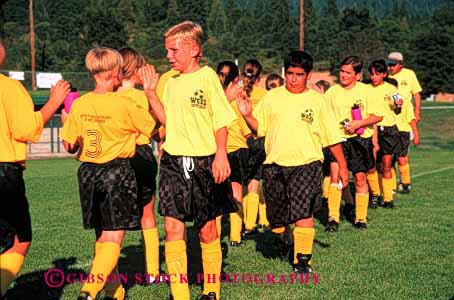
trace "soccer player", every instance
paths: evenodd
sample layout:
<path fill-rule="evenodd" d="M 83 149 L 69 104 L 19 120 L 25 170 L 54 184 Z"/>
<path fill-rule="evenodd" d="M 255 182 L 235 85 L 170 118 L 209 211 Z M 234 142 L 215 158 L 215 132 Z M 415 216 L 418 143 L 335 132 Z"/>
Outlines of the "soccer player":
<path fill-rule="evenodd" d="M 142 233 L 144 244 L 147 277 L 146 278 L 148 283 L 153 283 L 159 276 L 159 238 L 154 211 L 156 186 L 157 164 L 150 143 L 150 139 L 145 135 L 141 134 L 137 136 L 136 145 L 136 154 L 130 161 L 135 173 L 138 185 L 138 192 L 139 198 L 143 203 L 143 214 L 141 220 Z M 149 111 L 149 104 L 144 91 L 136 89 L 136 85 L 141 84 L 139 73 L 139 69 L 144 66 L 145 62 L 144 58 L 132 48 L 122 48 L 119 51 L 122 56 L 121 79 L 121 85 L 118 89 L 119 94 L 129 98 L 137 105 Z"/>
<path fill-rule="evenodd" d="M 203 269 L 205 277 L 202 299 L 220 299 L 220 285 L 219 278 L 222 262 L 220 239 L 216 226 L 216 217 L 236 211 L 230 185 L 227 179 L 231 173 L 227 155 L 227 128 L 237 119 L 227 99 L 216 72 L 208 67 L 201 67 L 199 63 L 202 51 L 203 31 L 201 26 L 187 20 L 172 27 L 165 34 L 165 44 L 168 60 L 172 68 L 181 74 L 170 78 L 165 85 L 162 100 L 166 115 L 166 138 L 162 147 L 163 153 L 160 164 L 159 205 L 160 214 L 164 216 L 166 237 L 165 248 L 165 256 L 168 274 L 176 274 L 176 279 L 170 283 L 172 297 L 176 300 L 188 300 L 190 296 L 188 284 L 184 279 L 187 274 L 187 261 L 185 236 L 185 221 L 192 221 L 198 230 L 201 243 Z M 207 280 L 214 276 L 215 280 Z"/>
<path fill-rule="evenodd" d="M 0 299 L 6 296 L 7 289 L 17 276 L 23 264 L 32 239 L 31 221 L 28 203 L 26 196 L 23 175 L 25 167 L 28 142 L 37 142 L 42 134 L 44 124 L 48 122 L 63 102 L 70 89 L 69 83 L 63 80 L 59 81 L 51 90 L 49 99 L 42 109 L 35 112 L 32 100 L 24 87 L 17 81 L 0 74 L 0 185 L 1 200 L 0 205 L 0 219 L 2 223 L 6 222 L 14 233 L 14 241 L 10 248 L 5 249 L 0 255 Z M 3 64 L 7 54 L 0 38 L 0 68 Z"/>
<path fill-rule="evenodd" d="M 341 63 L 339 79 L 341 85 L 336 85 L 330 88 L 325 94 L 325 96 L 331 105 L 335 115 L 336 126 L 341 133 L 344 139 L 342 145 L 348 165 L 348 169 L 353 173 L 356 191 L 355 198 L 355 227 L 358 229 L 367 229 L 367 213 L 369 198 L 368 184 L 366 178 L 367 172 L 375 166 L 375 160 L 373 156 L 373 149 L 372 136 L 374 131 L 373 125 L 381 121 L 383 115 L 381 105 L 369 96 L 369 87 L 358 81 L 361 77 L 362 63 L 357 56 L 351 56 L 344 59 Z M 331 184 L 329 188 L 328 199 L 329 217 L 328 224 L 326 228 L 327 232 L 334 232 L 338 230 L 341 198 L 341 190 L 338 189 L 339 180 L 337 175 L 338 163 L 333 159 L 330 165 L 331 173 Z M 360 108 L 363 120 L 352 120 L 352 108 Z M 365 132 L 357 132 L 361 127 Z"/>
<path fill-rule="evenodd" d="M 404 103 L 411 103 L 411 99 L 414 98 L 415 108 L 414 113 L 416 124 L 421 120 L 420 107 L 421 100 L 420 93 L 422 89 L 414 71 L 404 67 L 404 59 L 402 54 L 398 52 L 393 52 L 388 55 L 388 60 L 387 62 L 390 73 L 390 78 L 395 78 L 398 82 L 398 90 L 404 101 Z M 409 140 L 409 132 L 411 131 L 408 127 L 408 123 L 412 121 L 407 118 L 402 122 L 402 126 L 405 130 L 402 135 L 402 141 L 404 144 L 403 149 L 408 148 L 401 154 L 399 164 L 399 171 L 401 178 L 401 184 L 398 189 L 398 192 L 405 193 L 409 193 L 411 188 L 410 165 L 409 167 L 408 159 L 404 159 L 408 150 Z M 412 125 L 414 127 L 418 124 Z"/>
<path fill-rule="evenodd" d="M 134 156 L 136 147 L 136 136 L 141 135 L 149 139 L 155 124 L 149 111 L 137 105 L 130 99 L 113 92 L 120 86 L 122 57 L 118 51 L 107 48 L 96 48 L 89 51 L 84 62 L 95 83 L 95 89 L 79 98 L 73 103 L 69 115 L 62 114 L 63 127 L 61 135 L 65 149 L 70 153 L 78 153 L 77 158 L 81 163 L 78 172 L 79 188 L 84 227 L 88 229 L 95 229 L 96 239 L 94 257 L 90 273 L 93 276 L 101 276 L 105 278 L 115 271 L 125 230 L 140 229 L 143 206 L 137 196 L 137 184 L 135 175 L 130 163 L 130 158 Z M 86 280 L 77 299 L 84 300 L 95 299 L 107 280 Z M 163 109 L 157 97 L 149 98 L 150 106 L 161 121 L 166 121 L 163 117 Z M 154 90 L 155 86 L 150 86 L 143 79 L 145 91 Z M 120 300 L 124 293 L 120 292 Z"/>
<path fill-rule="evenodd" d="M 271 73 L 273 74 L 268 75 L 266 79 L 265 86 L 266 84 L 266 90 L 270 90 L 283 85 L 284 83 L 284 79 L 279 75 L 275 73 Z"/>
<path fill-rule="evenodd" d="M 300 273 L 309 273 L 313 271 L 310 262 L 312 256 L 312 247 L 315 234 L 313 216 L 313 209 L 321 197 L 322 164 L 323 156 L 322 147 L 331 145 L 330 149 L 333 155 L 339 163 L 338 178 L 346 185 L 348 181 L 348 172 L 340 143 L 342 138 L 337 130 L 333 130 L 336 126 L 333 112 L 321 94 L 307 88 L 307 83 L 312 73 L 313 60 L 310 55 L 302 51 L 292 51 L 284 61 L 285 75 L 285 85 L 274 89 L 267 93 L 253 112 L 250 99 L 239 99 L 239 108 L 250 128 L 265 138 L 266 159 L 264 163 L 263 173 L 265 198 L 267 203 L 267 215 L 272 227 L 280 227 L 295 223 L 294 236 L 294 271 Z"/>
<path fill-rule="evenodd" d="M 391 208 L 394 206 L 393 201 L 393 190 L 392 175 L 391 171 L 393 155 L 397 153 L 400 143 L 399 134 L 397 126 L 397 118 L 396 114 L 400 114 L 400 110 L 403 103 L 397 91 L 397 87 L 389 82 L 394 79 L 389 79 L 386 63 L 383 59 L 373 61 L 369 67 L 370 78 L 371 80 L 370 91 L 371 97 L 377 101 L 381 101 L 384 115 L 382 120 L 377 125 L 377 129 L 379 149 L 378 161 L 381 165 L 383 192 L 384 208 Z M 377 172 L 374 168 L 374 172 L 368 172 L 368 180 L 371 175 L 378 177 L 371 181 L 373 184 L 371 185 L 372 195 L 371 203 L 372 207 L 376 208 L 380 191 L 378 176 Z M 396 96 L 396 100 L 392 99 Z"/>

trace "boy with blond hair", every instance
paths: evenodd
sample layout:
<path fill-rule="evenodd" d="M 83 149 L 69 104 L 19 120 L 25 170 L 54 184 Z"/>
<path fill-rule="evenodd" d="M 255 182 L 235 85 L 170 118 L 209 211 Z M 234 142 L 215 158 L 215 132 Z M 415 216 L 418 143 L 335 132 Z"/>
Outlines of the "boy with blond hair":
<path fill-rule="evenodd" d="M 216 228 L 215 217 L 235 211 L 230 185 L 227 179 L 230 174 L 226 145 L 227 139 L 227 127 L 237 118 L 226 98 L 217 74 L 210 67 L 201 67 L 199 63 L 202 52 L 203 31 L 200 25 L 187 21 L 171 27 L 165 34 L 165 45 L 169 64 L 180 74 L 169 78 L 165 85 L 162 100 L 166 115 L 166 139 L 162 147 L 163 152 L 160 164 L 160 184 L 159 188 L 160 204 L 160 214 L 164 216 L 166 237 L 165 248 L 165 256 L 168 274 L 176 274 L 176 279 L 170 283 L 172 297 L 176 300 L 190 300 L 190 295 L 187 280 L 187 261 L 185 235 L 185 221 L 194 221 L 194 225 L 198 230 L 201 243 L 203 268 L 205 275 L 204 289 L 201 299 L 220 299 L 220 285 L 219 278 L 222 262 L 222 255 L 219 235 Z"/>
<path fill-rule="evenodd" d="M 130 164 L 129 158 L 133 157 L 136 149 L 136 137 L 141 134 L 149 139 L 155 123 L 149 111 L 135 104 L 129 99 L 113 92 L 120 86 L 122 57 L 116 50 L 105 48 L 96 48 L 89 51 L 85 59 L 86 66 L 97 85 L 94 90 L 77 99 L 73 104 L 69 114 L 62 113 L 63 128 L 61 134 L 65 149 L 70 153 L 77 153 L 77 158 L 81 163 L 78 172 L 79 188 L 84 227 L 88 229 L 95 229 L 96 236 L 95 253 L 89 276 L 102 276 L 103 280 L 86 280 L 77 299 L 82 300 L 96 299 L 98 293 L 103 289 L 107 276 L 115 271 L 125 230 L 140 229 L 141 212 L 142 207 L 137 196 L 137 186 L 135 174 Z M 159 100 L 149 97 L 149 105 L 160 118 L 159 110 L 160 106 Z M 124 300 L 124 292 L 120 286 L 113 298 Z"/>

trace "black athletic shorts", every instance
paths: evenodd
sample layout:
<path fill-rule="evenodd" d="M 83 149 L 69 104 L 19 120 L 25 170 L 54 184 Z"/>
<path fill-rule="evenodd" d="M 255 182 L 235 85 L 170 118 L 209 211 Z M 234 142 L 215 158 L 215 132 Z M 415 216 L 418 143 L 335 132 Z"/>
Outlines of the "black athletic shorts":
<path fill-rule="evenodd" d="M 215 184 L 212 172 L 212 163 L 215 155 L 198 157 L 192 157 L 174 156 L 164 152 L 160 161 L 159 184 L 159 210 L 161 215 L 175 218 L 183 222 L 189 222 L 193 221 L 195 226 L 199 229 L 203 227 L 207 221 L 212 220 L 221 215 L 237 211 L 237 208 L 233 198 L 230 180 L 227 180 L 219 184 Z"/>
<path fill-rule="evenodd" d="M 359 136 L 354 136 L 356 137 L 349 138 L 345 141 L 342 142 L 342 146 L 348 169 L 354 174 L 361 172 L 367 173 L 371 169 L 375 167 L 375 160 L 373 154 L 373 149 L 372 138 L 363 138 Z M 335 158 L 330 154 L 331 161 L 335 161 Z"/>
<path fill-rule="evenodd" d="M 397 153 L 397 157 L 403 157 L 407 156 L 409 147 L 410 145 L 410 132 L 407 132 L 399 131 L 400 144 Z"/>
<path fill-rule="evenodd" d="M 250 136 L 247 140 L 247 144 L 249 148 L 249 174 L 248 176 L 249 180 L 261 180 L 263 177 L 263 163 L 266 158 L 265 146 L 264 145 L 265 141 L 265 137 L 258 137 Z"/>
<path fill-rule="evenodd" d="M 323 154 L 324 158 L 323 162 L 322 167 L 323 176 L 325 177 L 330 176 L 330 171 L 331 153 L 329 147 L 325 147 L 324 149 L 323 147 Z"/>
<path fill-rule="evenodd" d="M 17 235 L 20 242 L 29 242 L 32 240 L 31 221 L 29 210 L 29 205 L 26 197 L 24 180 L 23 179 L 23 172 L 24 168 L 19 164 L 14 163 L 0 162 L 0 219 L 10 225 L 10 228 L 14 230 Z"/>
<path fill-rule="evenodd" d="M 264 183 L 263 187 L 265 196 L 267 217 L 272 227 L 282 227 L 300 220 L 312 217 L 315 207 L 320 205 L 322 197 L 322 164 L 319 160 L 306 165 L 291 167 L 284 167 L 276 164 L 264 165 Z"/>
<path fill-rule="evenodd" d="M 129 230 L 140 229 L 143 206 L 137 195 L 137 184 L 135 175 L 130 163 L 130 159 L 122 158 L 118 158 L 104 164 L 84 163 L 81 164 L 78 171 L 79 189 L 84 228 L 89 229 L 94 228 L 98 230 Z"/>
<path fill-rule="evenodd" d="M 153 151 L 150 145 L 138 145 L 136 148 L 136 153 L 134 157 L 130 161 L 132 167 L 135 173 L 136 178 L 137 182 L 138 192 L 138 199 L 141 200 L 144 206 L 150 202 L 153 195 L 155 195 L 156 189 L 156 179 L 158 167 Z"/>
<path fill-rule="evenodd" d="M 380 151 L 380 156 L 387 155 L 392 155 L 397 152 L 400 148 L 400 139 L 399 132 L 396 125 L 393 126 L 378 126 L 378 140 L 380 148 L 379 153 Z"/>
<path fill-rule="evenodd" d="M 231 170 L 231 174 L 229 178 L 231 182 L 235 182 L 243 185 L 247 185 L 248 181 L 249 167 L 248 162 L 248 158 L 249 150 L 246 148 L 242 148 L 227 154 Z"/>

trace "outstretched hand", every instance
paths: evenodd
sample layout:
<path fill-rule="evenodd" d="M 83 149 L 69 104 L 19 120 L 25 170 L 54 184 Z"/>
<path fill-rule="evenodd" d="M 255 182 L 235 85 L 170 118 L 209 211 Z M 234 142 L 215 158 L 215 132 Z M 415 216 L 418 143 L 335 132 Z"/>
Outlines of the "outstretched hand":
<path fill-rule="evenodd" d="M 251 100 L 244 95 L 242 95 L 237 98 L 237 102 L 238 108 L 241 113 L 243 116 L 247 116 L 251 114 L 252 112 L 252 105 Z"/>
<path fill-rule="evenodd" d="M 61 105 L 64 101 L 66 97 L 69 93 L 71 89 L 70 85 L 68 81 L 62 79 L 58 81 L 55 85 L 51 87 L 50 92 L 49 101 L 54 101 Z"/>
<path fill-rule="evenodd" d="M 138 74 L 139 80 L 143 87 L 145 91 L 150 90 L 155 90 L 158 83 L 159 78 L 159 74 L 156 71 L 153 65 L 148 64 L 138 69 Z"/>

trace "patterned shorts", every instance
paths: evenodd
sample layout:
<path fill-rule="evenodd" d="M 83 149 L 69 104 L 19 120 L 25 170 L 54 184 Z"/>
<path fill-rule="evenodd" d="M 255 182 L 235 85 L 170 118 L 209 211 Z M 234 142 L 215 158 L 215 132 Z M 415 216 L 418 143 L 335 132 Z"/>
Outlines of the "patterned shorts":
<path fill-rule="evenodd" d="M 13 163 L 2 163 L 0 165 L 0 219 L 8 224 L 16 233 L 20 242 L 30 242 L 32 239 L 31 220 L 29 210 L 29 206 L 25 192 L 25 186 L 23 178 L 23 168 L 21 165 Z"/>
<path fill-rule="evenodd" d="M 249 148 L 249 174 L 248 176 L 249 180 L 259 180 L 263 178 L 263 163 L 266 158 L 265 146 L 264 145 L 265 141 L 265 137 L 259 137 L 259 138 L 251 136 L 247 139 L 247 143 Z"/>
<path fill-rule="evenodd" d="M 291 167 L 285 167 L 274 164 L 268 165 L 264 165 L 264 185 L 263 185 L 267 208 L 267 217 L 272 227 L 278 227 L 285 226 L 299 220 L 312 217 L 315 207 L 320 205 L 322 193 L 322 164 L 319 160 L 306 165 Z"/>
<path fill-rule="evenodd" d="M 410 132 L 404 132 L 400 131 L 399 133 L 399 137 L 400 141 L 399 148 L 396 154 L 397 154 L 397 157 L 403 157 L 407 156 L 409 147 L 410 145 Z"/>
<path fill-rule="evenodd" d="M 98 230 L 128 230 L 139 229 L 141 224 L 142 206 L 137 197 L 137 184 L 134 172 L 130 164 L 129 159 L 122 159 L 118 158 L 105 164 L 82 163 L 79 168 L 78 172 L 79 188 L 83 219 L 84 228 L 89 229 L 94 228 Z"/>
<path fill-rule="evenodd" d="M 228 154 L 228 158 L 231 170 L 231 174 L 229 178 L 231 182 L 235 182 L 244 185 L 248 184 L 248 169 L 249 171 L 248 162 L 248 149 L 242 148 Z"/>
<path fill-rule="evenodd" d="M 237 211 L 237 208 L 233 198 L 230 180 L 227 180 L 220 184 L 215 184 L 211 168 L 214 156 L 192 157 L 174 156 L 164 152 L 162 156 L 160 164 L 159 187 L 159 208 L 161 216 L 167 216 L 175 218 L 183 222 L 189 221 L 194 221 L 194 225 L 199 229 L 203 227 L 207 221 L 212 220 L 221 215 Z"/>
<path fill-rule="evenodd" d="M 143 206 L 149 203 L 151 199 L 151 197 L 155 195 L 156 189 L 156 180 L 157 172 L 158 168 L 156 160 L 154 156 L 152 148 L 148 145 L 138 145 L 136 148 L 136 153 L 134 157 L 130 159 L 130 163 L 135 173 L 138 189 L 138 198 L 143 202 Z"/>
<path fill-rule="evenodd" d="M 379 126 L 378 129 L 378 138 L 380 149 L 380 156 L 387 155 L 392 155 L 397 152 L 400 148 L 400 136 L 396 126 Z"/>

